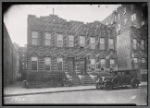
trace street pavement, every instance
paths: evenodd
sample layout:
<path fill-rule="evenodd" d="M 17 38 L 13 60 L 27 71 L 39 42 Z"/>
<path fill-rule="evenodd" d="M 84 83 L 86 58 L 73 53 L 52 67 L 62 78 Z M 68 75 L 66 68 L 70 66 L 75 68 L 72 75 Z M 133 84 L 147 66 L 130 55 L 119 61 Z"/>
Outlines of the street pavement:
<path fill-rule="evenodd" d="M 50 105 L 57 104 L 55 105 L 64 104 L 85 104 L 93 104 L 91 105 L 98 104 L 133 104 L 133 103 L 137 105 L 147 105 L 147 86 L 140 86 L 140 87 L 136 89 L 130 88 L 132 87 L 123 88 L 119 88 L 112 90 L 95 90 L 97 89 L 82 91 L 63 92 L 54 93 L 56 92 L 50 93 L 38 94 L 24 95 L 16 96 L 4 97 L 4 103 L 7 104 L 30 104 L 34 105 L 39 104 L 45 105 L 43 104 L 52 104 Z"/>
<path fill-rule="evenodd" d="M 4 94 L 5 98 L 7 96 L 13 96 L 26 95 L 39 94 L 46 93 L 50 93 L 63 92 L 78 91 L 93 90 L 95 90 L 95 85 L 81 86 L 65 87 L 57 87 L 41 88 L 26 88 L 24 87 L 22 82 L 17 82 L 17 83 L 11 86 L 7 87 L 4 88 Z M 146 86 L 147 84 L 147 82 L 143 82 L 138 86 Z"/>

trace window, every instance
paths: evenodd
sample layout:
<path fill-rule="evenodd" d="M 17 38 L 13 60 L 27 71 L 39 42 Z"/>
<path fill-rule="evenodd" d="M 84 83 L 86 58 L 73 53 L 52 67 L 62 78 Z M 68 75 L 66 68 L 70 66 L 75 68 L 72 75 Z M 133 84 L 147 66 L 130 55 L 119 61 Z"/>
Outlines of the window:
<path fill-rule="evenodd" d="M 142 27 L 145 23 L 143 20 L 141 23 Z"/>
<path fill-rule="evenodd" d="M 57 36 L 57 47 L 63 47 L 63 35 L 59 34 Z"/>
<path fill-rule="evenodd" d="M 144 40 L 141 40 L 141 47 L 144 51 L 144 42 L 145 44 Z"/>
<path fill-rule="evenodd" d="M 32 70 L 38 70 L 38 58 L 36 57 L 31 57 L 32 66 Z"/>
<path fill-rule="evenodd" d="M 138 58 L 133 58 L 134 66 L 134 68 L 138 68 Z"/>
<path fill-rule="evenodd" d="M 142 64 L 146 63 L 146 59 L 144 58 L 142 58 L 141 61 L 141 63 L 144 63 Z"/>
<path fill-rule="evenodd" d="M 109 49 L 114 49 L 114 39 L 109 39 Z"/>
<path fill-rule="evenodd" d="M 118 26 L 118 32 L 121 28 L 120 24 L 119 23 Z"/>
<path fill-rule="evenodd" d="M 58 70 L 63 70 L 63 59 L 61 58 L 57 58 L 57 62 Z"/>
<path fill-rule="evenodd" d="M 134 9 L 134 5 L 131 5 L 131 10 L 133 10 Z"/>
<path fill-rule="evenodd" d="M 105 42 L 104 38 L 100 38 L 100 50 L 104 50 L 105 48 Z"/>
<path fill-rule="evenodd" d="M 127 18 L 125 18 L 124 20 L 124 24 L 125 26 L 127 22 Z"/>
<path fill-rule="evenodd" d="M 95 49 L 95 38 L 93 37 L 90 38 L 90 43 L 91 49 Z"/>
<path fill-rule="evenodd" d="M 126 6 L 124 9 L 124 13 L 122 14 L 126 14 Z"/>
<path fill-rule="evenodd" d="M 118 20 L 120 20 L 120 14 L 118 14 Z"/>
<path fill-rule="evenodd" d="M 51 34 L 49 33 L 45 33 L 45 44 L 46 46 L 50 46 L 51 42 Z"/>
<path fill-rule="evenodd" d="M 137 39 L 133 39 L 133 49 L 137 49 Z"/>
<path fill-rule="evenodd" d="M 110 59 L 110 68 L 112 68 L 113 69 L 115 64 L 115 60 L 114 59 Z"/>
<path fill-rule="evenodd" d="M 85 46 L 85 37 L 84 36 L 80 36 L 80 46 L 83 47 Z"/>
<path fill-rule="evenodd" d="M 131 21 L 135 21 L 136 19 L 136 14 L 135 13 L 131 15 Z"/>
<path fill-rule="evenodd" d="M 31 40 L 33 41 L 31 42 L 33 46 L 34 45 L 37 45 L 38 41 L 38 33 L 34 31 L 32 33 L 31 39 L 32 38 Z"/>
<path fill-rule="evenodd" d="M 69 47 L 74 47 L 74 36 L 73 35 L 69 35 Z"/>
<path fill-rule="evenodd" d="M 91 65 L 90 67 L 93 71 L 95 68 L 95 59 L 90 59 L 90 63 Z"/>
<path fill-rule="evenodd" d="M 108 22 L 106 22 L 106 25 L 108 25 Z"/>
<path fill-rule="evenodd" d="M 105 59 L 100 59 L 101 68 L 105 68 Z"/>
<path fill-rule="evenodd" d="M 51 58 L 47 57 L 45 59 L 45 70 L 51 70 Z"/>

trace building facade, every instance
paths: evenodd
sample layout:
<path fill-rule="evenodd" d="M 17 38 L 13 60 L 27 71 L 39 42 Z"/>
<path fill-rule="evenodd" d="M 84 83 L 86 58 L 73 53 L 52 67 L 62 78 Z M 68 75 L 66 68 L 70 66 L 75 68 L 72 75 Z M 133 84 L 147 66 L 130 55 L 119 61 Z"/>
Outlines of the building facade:
<path fill-rule="evenodd" d="M 43 72 L 60 71 L 69 72 L 69 74 L 74 75 L 81 74 L 83 75 L 89 72 L 91 72 L 98 69 L 103 69 L 107 70 L 112 69 L 116 69 L 117 67 L 116 44 L 116 35 L 115 28 L 113 27 L 108 27 L 104 25 L 97 21 L 90 23 L 85 23 L 77 21 L 67 21 L 55 15 L 50 15 L 45 17 L 41 17 L 39 18 L 33 15 L 29 15 L 28 18 L 28 26 L 27 59 L 27 72 Z"/>
<path fill-rule="evenodd" d="M 148 10 L 146 2 L 134 5 L 130 4 L 123 5 L 121 6 L 105 19 L 102 21 L 103 23 L 104 24 L 116 27 L 117 37 L 117 46 L 118 64 L 118 68 L 121 69 L 138 69 L 141 75 L 141 80 L 145 81 L 147 80 L 148 60 L 147 62 L 148 40 L 148 32 L 147 28 L 148 24 Z"/>

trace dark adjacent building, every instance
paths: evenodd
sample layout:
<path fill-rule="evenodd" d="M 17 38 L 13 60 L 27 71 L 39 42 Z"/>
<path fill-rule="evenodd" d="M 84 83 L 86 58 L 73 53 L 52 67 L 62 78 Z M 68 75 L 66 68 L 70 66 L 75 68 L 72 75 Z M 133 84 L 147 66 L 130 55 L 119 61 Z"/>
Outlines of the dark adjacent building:
<path fill-rule="evenodd" d="M 60 71 L 67 72 L 72 76 L 79 75 L 77 74 L 84 75 L 95 70 L 101 69 L 108 70 L 113 69 L 117 69 L 116 42 L 116 32 L 114 27 L 109 27 L 105 25 L 104 25 L 97 21 L 90 23 L 85 23 L 77 21 L 67 21 L 61 18 L 56 15 L 51 15 L 43 17 L 39 17 L 39 18 L 33 15 L 29 15 L 28 17 L 28 21 L 27 52 L 27 73 L 34 72 L 43 72 Z"/>
<path fill-rule="evenodd" d="M 148 11 L 147 4 L 145 3 L 138 3 L 136 4 L 125 4 L 119 7 L 110 15 L 105 19 L 102 22 L 102 23 L 107 25 L 116 27 L 117 37 L 117 46 L 118 64 L 118 68 L 121 69 L 138 69 L 141 75 L 142 75 L 141 78 L 143 81 L 147 80 L 147 69 L 148 71 L 147 62 L 147 54 L 148 36 L 148 32 L 147 28 L 148 24 Z"/>
<path fill-rule="evenodd" d="M 17 81 L 17 80 L 19 76 L 19 55 L 18 51 L 16 47 L 12 42 L 9 35 L 5 25 L 4 24 L 3 33 L 4 33 L 3 35 L 4 39 L 3 37 L 4 40 L 2 41 L 4 42 L 3 47 L 3 67 L 4 71 L 3 72 L 4 82 L 4 86 L 6 86 L 12 84 L 16 81 Z"/>

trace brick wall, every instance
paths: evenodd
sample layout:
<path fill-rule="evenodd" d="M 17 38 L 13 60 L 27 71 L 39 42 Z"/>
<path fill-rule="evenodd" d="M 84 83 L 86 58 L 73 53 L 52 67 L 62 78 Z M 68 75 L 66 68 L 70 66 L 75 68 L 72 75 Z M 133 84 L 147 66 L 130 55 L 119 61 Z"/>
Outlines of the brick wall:
<path fill-rule="evenodd" d="M 39 71 L 45 71 L 44 68 L 44 57 L 49 56 L 47 57 L 51 57 L 52 61 L 52 70 L 57 70 L 57 57 L 62 57 L 64 61 L 63 62 L 64 70 L 68 70 L 68 66 L 66 58 L 69 57 L 73 57 L 78 56 L 85 57 L 87 58 L 90 54 L 91 58 L 92 56 L 96 58 L 96 55 L 99 54 L 99 58 L 106 58 L 110 53 L 108 46 L 108 39 L 110 38 L 114 39 L 114 44 L 116 47 L 116 33 L 113 27 L 108 27 L 98 22 L 96 22 L 85 24 L 82 22 L 72 21 L 68 22 L 59 17 L 54 15 L 55 16 L 51 15 L 46 17 L 36 18 L 35 16 L 31 15 L 29 15 L 28 18 L 28 34 L 27 55 L 27 59 L 28 71 L 31 71 L 31 57 L 33 56 L 37 56 L 39 60 L 38 67 L 39 67 Z M 89 41 L 86 41 L 86 49 L 84 48 L 80 48 L 79 45 L 79 36 L 85 36 L 85 40 L 86 40 L 90 37 L 95 37 L 95 38 L 97 42 L 98 38 L 103 37 L 105 40 L 105 47 L 104 51 L 99 50 L 99 41 L 96 47 L 96 49 L 90 49 L 90 47 L 87 47 L 89 43 Z M 38 45 L 36 46 L 31 45 L 31 32 L 33 31 L 37 31 L 38 33 Z M 50 46 L 45 46 L 44 43 L 44 33 L 47 32 L 51 33 L 52 38 L 51 39 L 52 45 Z M 63 36 L 63 48 L 58 48 L 57 45 L 57 34 L 62 34 Z M 73 35 L 74 37 L 74 45 L 76 45 L 72 48 L 68 47 L 68 45 L 67 40 L 69 35 Z M 116 59 L 116 48 L 115 46 L 114 50 L 110 56 L 110 58 L 112 58 Z"/>

